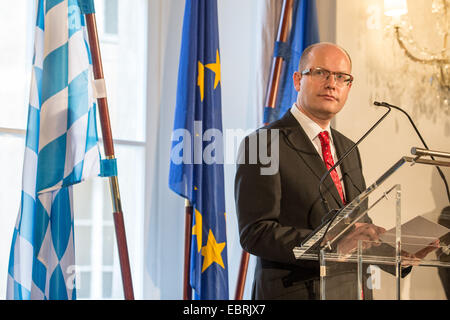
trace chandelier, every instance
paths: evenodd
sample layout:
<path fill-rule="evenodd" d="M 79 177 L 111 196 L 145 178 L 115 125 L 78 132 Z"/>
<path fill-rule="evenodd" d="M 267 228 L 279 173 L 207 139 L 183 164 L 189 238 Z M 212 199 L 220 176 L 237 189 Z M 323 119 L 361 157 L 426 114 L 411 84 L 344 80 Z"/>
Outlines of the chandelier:
<path fill-rule="evenodd" d="M 450 94 L 450 58 L 448 53 L 450 24 L 449 23 L 450 0 L 432 0 L 431 12 L 436 16 L 435 19 L 439 37 L 442 38 L 442 43 L 437 48 L 429 49 L 421 47 L 414 39 L 413 33 L 414 29 L 411 25 L 405 28 L 405 23 L 401 23 L 401 17 L 408 13 L 408 9 L 406 0 L 384 0 L 384 11 L 385 15 L 392 17 L 393 28 L 396 40 L 406 56 L 411 60 L 418 63 L 435 66 L 437 71 L 434 77 L 439 83 L 439 87 L 444 91 L 444 95 Z"/>

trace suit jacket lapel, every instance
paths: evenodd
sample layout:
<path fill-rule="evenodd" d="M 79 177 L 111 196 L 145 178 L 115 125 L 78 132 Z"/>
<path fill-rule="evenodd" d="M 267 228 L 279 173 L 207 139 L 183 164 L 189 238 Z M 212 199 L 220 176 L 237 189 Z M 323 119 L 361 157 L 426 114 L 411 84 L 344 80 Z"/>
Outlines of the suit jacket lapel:
<path fill-rule="evenodd" d="M 327 171 L 325 164 L 303 129 L 299 124 L 292 114 L 288 111 L 281 119 L 285 128 L 281 130 L 291 146 L 302 159 L 320 181 L 322 177 Z M 324 195 L 328 203 L 336 203 L 339 207 L 343 205 L 338 192 L 331 177 L 328 175 L 323 184 L 322 189 Z"/>

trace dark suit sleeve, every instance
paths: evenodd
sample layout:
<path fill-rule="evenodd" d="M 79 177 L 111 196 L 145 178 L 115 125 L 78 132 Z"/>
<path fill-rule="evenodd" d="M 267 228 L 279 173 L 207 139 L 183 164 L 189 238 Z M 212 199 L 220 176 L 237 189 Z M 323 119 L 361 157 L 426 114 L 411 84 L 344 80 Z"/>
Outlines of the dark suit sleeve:
<path fill-rule="evenodd" d="M 290 226 L 281 225 L 279 221 L 280 214 L 281 184 L 280 173 L 277 169 L 275 174 L 267 175 L 261 174 L 261 169 L 270 165 L 265 166 L 259 162 L 250 165 L 249 152 L 249 140 L 248 136 L 241 145 L 239 152 L 237 171 L 235 181 L 235 196 L 241 244 L 245 251 L 267 260 L 292 264 L 296 263 L 292 250 L 296 246 L 298 246 L 301 242 L 312 230 L 306 229 L 300 229 Z M 269 140 L 269 151 L 270 149 L 270 138 Z"/>

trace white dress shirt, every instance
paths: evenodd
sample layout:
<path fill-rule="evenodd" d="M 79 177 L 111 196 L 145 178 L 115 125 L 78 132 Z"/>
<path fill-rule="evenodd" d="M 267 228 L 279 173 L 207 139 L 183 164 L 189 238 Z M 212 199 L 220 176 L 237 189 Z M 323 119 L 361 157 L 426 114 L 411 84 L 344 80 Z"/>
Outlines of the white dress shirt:
<path fill-rule="evenodd" d="M 324 130 L 316 123 L 298 109 L 296 104 L 294 103 L 290 110 L 291 113 L 299 123 L 303 129 L 317 151 L 323 162 L 322 148 L 320 140 L 318 136 L 321 131 L 327 131 L 330 139 L 330 147 L 332 156 L 335 164 L 338 160 L 336 150 L 330 128 L 329 124 Z M 344 198 L 345 196 L 345 190 L 342 180 L 342 176 L 340 166 L 337 166 L 336 170 L 341 181 L 343 188 Z"/>

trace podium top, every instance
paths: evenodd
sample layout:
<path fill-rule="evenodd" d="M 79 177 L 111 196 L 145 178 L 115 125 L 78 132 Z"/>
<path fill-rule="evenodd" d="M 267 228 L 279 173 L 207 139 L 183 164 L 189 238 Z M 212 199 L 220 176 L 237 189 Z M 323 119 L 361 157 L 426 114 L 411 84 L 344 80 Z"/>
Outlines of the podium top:
<path fill-rule="evenodd" d="M 394 194 L 394 199 L 401 196 L 400 185 L 396 184 L 377 199 L 368 207 L 368 197 L 376 190 L 391 176 L 407 163 L 411 163 L 411 165 L 420 164 L 438 166 L 450 166 L 450 162 L 422 159 L 419 157 L 414 158 L 405 156 L 401 158 L 364 191 L 349 203 L 338 211 L 313 231 L 299 246 L 294 248 L 293 251 L 296 259 L 318 260 L 318 254 L 320 250 L 328 251 L 328 258 L 334 260 L 341 261 L 343 257 L 339 254 L 337 249 L 339 242 L 343 237 L 358 221 L 362 222 L 363 217 L 368 217 L 368 213 L 371 213 L 371 219 L 374 208 L 383 206 L 382 201 L 389 195 Z M 400 242 L 404 239 L 394 237 L 389 245 L 392 250 L 387 250 L 377 252 L 373 254 L 376 250 L 366 255 L 365 261 L 375 263 L 396 264 L 396 241 Z M 396 228 L 401 228 L 400 217 L 400 199 L 395 202 L 391 203 L 391 210 L 397 211 L 398 217 L 391 215 L 396 221 L 392 221 L 391 225 L 396 225 Z M 356 256 L 346 255 L 345 260 L 350 261 L 356 259 Z M 366 244 L 367 247 L 375 248 L 379 244 Z M 420 246 L 415 243 L 410 243 L 408 247 Z M 432 264 L 440 264 L 439 259 L 433 259 L 435 260 Z M 399 229 L 395 236 L 401 236 L 401 230 Z M 429 239 L 431 245 L 435 239 Z M 421 244 L 428 239 L 421 239 Z M 446 243 L 441 251 L 445 251 Z"/>

